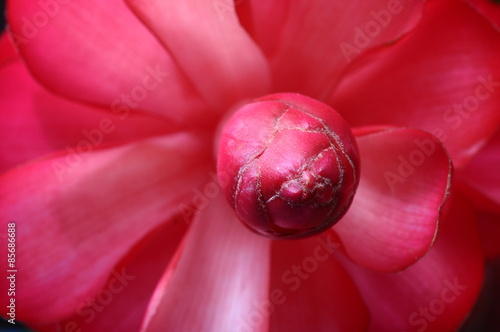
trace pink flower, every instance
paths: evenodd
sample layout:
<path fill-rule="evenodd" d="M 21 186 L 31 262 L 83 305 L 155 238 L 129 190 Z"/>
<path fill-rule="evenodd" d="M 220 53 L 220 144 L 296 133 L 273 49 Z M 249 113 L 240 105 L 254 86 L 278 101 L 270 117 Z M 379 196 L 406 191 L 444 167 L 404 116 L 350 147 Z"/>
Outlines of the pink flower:
<path fill-rule="evenodd" d="M 499 196 L 497 166 L 500 83 L 498 16 L 481 1 L 372 1 L 353 4 L 339 1 L 242 1 L 210 0 L 174 1 L 39 1 L 18 0 L 8 3 L 10 37 L 21 53 L 17 56 L 5 35 L 1 39 L 0 95 L 2 134 L 0 192 L 1 233 L 6 234 L 9 224 L 15 223 L 15 264 L 2 258 L 2 270 L 15 269 L 15 297 L 1 291 L 2 304 L 15 298 L 15 318 L 41 331 L 305 331 L 451 331 L 458 328 L 475 302 L 483 280 L 484 246 L 491 258 L 500 251 L 489 236 L 498 231 Z M 321 234 L 299 240 L 278 241 L 265 238 L 246 230 L 222 195 L 216 173 L 215 146 L 228 114 L 258 98 L 275 92 L 298 93 L 335 108 L 351 127 L 360 156 L 360 181 L 350 208 L 341 220 Z M 2 289 L 10 289 L 10 282 L 3 278 Z M 2 241 L 2 250 L 7 258 L 7 246 Z M 452 164 L 457 174 L 452 183 Z"/>

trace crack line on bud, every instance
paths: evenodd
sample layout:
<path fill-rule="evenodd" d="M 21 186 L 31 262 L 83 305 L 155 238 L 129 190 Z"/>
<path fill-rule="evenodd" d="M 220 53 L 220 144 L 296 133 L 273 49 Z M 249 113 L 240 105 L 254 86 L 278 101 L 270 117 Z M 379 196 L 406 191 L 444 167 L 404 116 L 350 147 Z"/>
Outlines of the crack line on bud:
<path fill-rule="evenodd" d="M 238 173 L 237 178 L 238 178 L 235 192 L 233 197 L 235 203 L 238 196 L 241 192 L 240 188 L 242 179 L 245 172 L 253 162 L 257 163 L 259 171 L 257 179 L 257 192 L 259 205 L 264 215 L 269 226 L 272 226 L 268 209 L 266 204 L 277 198 L 283 198 L 279 192 L 266 202 L 263 198 L 260 162 L 259 157 L 262 156 L 273 141 L 277 133 L 287 130 L 295 130 L 308 133 L 315 133 L 324 134 L 330 142 L 330 147 L 326 148 L 317 154 L 307 162 L 301 166 L 301 170 L 297 171 L 299 177 L 303 173 L 302 169 L 309 166 L 312 162 L 320 157 L 321 153 L 331 148 L 335 151 L 336 160 L 339 171 L 339 180 L 335 188 L 335 193 L 341 188 L 344 181 L 345 168 L 339 156 L 338 152 L 342 153 L 350 165 L 353 172 L 354 179 L 357 180 L 357 173 L 353 162 L 346 152 L 342 142 L 336 133 L 326 124 L 324 120 L 310 113 L 301 107 L 289 104 L 280 100 L 275 100 L 288 107 L 275 119 L 271 136 L 264 147 L 250 159 L 251 161 L 241 167 Z M 286 127 L 278 129 L 281 120 L 286 114 L 292 108 L 300 111 L 306 115 L 314 119 L 320 123 L 323 127 L 314 130 L 297 127 Z M 335 201 L 327 215 L 330 216 L 337 207 L 338 198 L 336 195 L 331 199 Z M 342 209 L 332 216 L 336 218 L 344 213 L 345 209 Z M 351 192 L 349 198 L 353 198 L 354 192 Z M 236 204 L 234 204 L 235 211 L 237 209 Z M 294 179 L 290 175 L 289 180 Z"/>
<path fill-rule="evenodd" d="M 328 131 L 323 129 L 311 130 L 306 129 L 297 127 L 298 128 L 292 127 L 285 127 L 281 129 L 276 132 L 280 132 L 290 130 L 295 130 L 306 133 L 312 133 L 323 134 L 328 135 L 329 133 Z"/>
<path fill-rule="evenodd" d="M 357 175 L 356 168 L 354 163 L 345 150 L 345 148 L 339 137 L 336 133 L 332 131 L 330 127 L 326 124 L 324 120 L 318 117 L 297 105 L 292 105 L 282 100 L 273 100 L 279 102 L 280 102 L 287 106 L 288 106 L 288 110 L 292 107 L 300 111 L 321 123 L 324 129 L 327 133 L 328 138 L 332 137 L 335 141 L 337 143 L 338 147 L 343 155 L 349 163 L 353 172 L 354 180 L 356 183 L 358 174 Z M 336 217 L 344 213 L 345 209 L 339 212 L 334 216 Z M 337 161 L 340 165 L 344 164 L 339 160 L 339 158 L 337 154 Z M 351 199 L 354 195 L 354 192 L 351 192 L 350 197 Z M 344 170 L 342 166 L 342 175 Z M 340 189 L 340 186 L 335 187 Z"/>
<path fill-rule="evenodd" d="M 282 196 L 281 188 L 276 194 L 266 201 L 263 199 L 261 174 L 259 157 L 263 155 L 275 138 L 277 133 L 287 130 L 295 130 L 308 133 L 315 133 L 324 134 L 328 139 L 330 143 L 329 147 L 322 150 L 301 166 L 295 177 L 300 177 L 306 168 L 310 166 L 313 162 L 321 157 L 323 152 L 332 149 L 335 151 L 336 160 L 339 171 L 339 180 L 335 187 L 334 194 L 342 187 L 344 180 L 345 168 L 338 154 L 339 150 L 348 161 L 353 171 L 355 180 L 357 176 L 353 162 L 347 154 L 343 145 L 340 139 L 322 119 L 317 117 L 300 107 L 296 106 L 280 101 L 288 107 L 275 119 L 271 136 L 264 147 L 250 159 L 251 161 L 241 167 L 237 175 L 238 179 L 236 189 L 234 195 L 234 203 L 237 200 L 237 196 L 241 193 L 240 186 L 245 172 L 253 162 L 257 163 L 259 172 L 256 183 L 257 187 L 258 201 L 264 215 L 269 226 L 272 226 L 268 209 L 267 204 L 277 198 L 281 198 L 293 205 L 291 201 Z M 314 130 L 297 127 L 284 127 L 279 130 L 280 121 L 292 108 L 296 109 L 319 122 L 323 128 L 319 128 Z M 338 200 L 337 194 L 331 199 L 333 203 L 328 214 L 329 218 L 335 209 L 336 211 Z M 343 214 L 345 209 L 344 209 L 333 215 L 334 219 Z M 293 180 L 295 175 L 290 175 L 287 181 Z M 355 194 L 352 192 L 350 198 Z M 234 204 L 234 208 L 237 209 L 236 204 Z"/>
<path fill-rule="evenodd" d="M 299 110 L 321 123 L 325 129 L 327 133 L 333 137 L 338 145 L 341 151 L 344 156 L 348 161 L 353 171 L 353 174 L 356 181 L 357 179 L 356 169 L 353 162 L 347 153 L 346 154 L 345 148 L 343 144 L 337 134 L 331 130 L 331 128 L 326 124 L 324 120 L 310 113 L 301 107 L 299 106 L 293 106 L 294 107 Z M 289 108 L 293 107 L 289 104 L 283 101 L 279 101 L 282 102 L 285 106 L 286 104 Z"/>
<path fill-rule="evenodd" d="M 282 185 L 279 191 L 273 196 L 266 201 L 267 204 L 275 199 L 281 198 L 292 203 L 294 202 L 281 195 L 284 188 L 290 181 L 294 180 L 298 180 L 302 184 L 301 178 L 309 167 L 310 170 L 312 164 L 319 159 L 323 157 L 324 152 L 332 149 L 336 151 L 335 147 L 331 144 L 330 146 L 317 153 L 317 154 L 311 157 L 297 170 L 296 174 L 290 174 Z M 336 159 L 338 168 L 340 173 L 339 176 L 339 181 L 334 188 L 337 190 L 341 187 L 345 171 L 342 166 L 341 161 L 336 153 Z M 313 176 L 316 181 L 322 180 L 321 184 L 331 185 L 331 181 L 328 179 L 317 174 L 311 171 L 309 175 Z M 337 199 L 332 198 L 324 203 L 322 204 L 326 205 L 333 202 L 335 206 L 331 208 L 332 210 L 336 207 Z M 317 189 L 316 184 L 312 191 L 305 186 L 302 187 L 310 193 Z"/>
<path fill-rule="evenodd" d="M 261 174 L 262 176 L 260 161 L 257 166 L 258 166 L 257 183 L 257 194 L 258 194 L 257 198 L 260 206 L 264 214 L 267 223 L 270 224 L 271 222 L 268 209 L 263 196 L 262 191 L 262 187 Z"/>
<path fill-rule="evenodd" d="M 262 156 L 273 141 L 278 131 L 279 122 L 291 108 L 291 106 L 287 105 L 288 107 L 275 119 L 274 123 L 271 137 L 262 149 L 248 160 L 251 160 L 246 164 L 241 166 L 238 172 L 237 177 L 237 181 L 235 190 L 233 195 L 233 199 L 235 203 L 233 205 L 235 210 L 237 210 L 236 202 L 238 196 L 241 192 L 241 183 L 245 172 L 253 162 L 257 162 L 259 173 L 257 180 L 257 191 L 259 204 L 261 208 L 268 224 L 270 220 L 269 212 L 267 208 L 266 203 L 263 198 L 262 192 L 261 171 L 260 166 L 259 157 Z"/>
<path fill-rule="evenodd" d="M 266 98 L 246 105 L 236 112 L 227 124 L 223 132 L 218 158 L 218 173 L 223 174 L 228 170 L 232 176 L 228 179 L 222 181 L 226 196 L 240 218 L 249 228 L 258 233 L 273 238 L 298 238 L 313 235 L 332 226 L 344 215 L 351 203 L 359 180 L 358 153 L 356 143 L 347 124 L 334 109 L 330 115 L 327 106 L 306 97 L 292 94 L 279 94 L 280 98 Z"/>
<path fill-rule="evenodd" d="M 353 171 L 356 180 L 357 179 L 357 175 L 355 171 L 355 166 L 353 162 L 346 152 L 343 144 L 337 134 L 334 133 L 331 129 L 324 121 L 324 120 L 310 113 L 304 109 L 298 106 L 292 106 L 296 109 L 300 110 L 300 111 L 321 123 L 323 126 L 323 128 L 316 130 L 305 130 L 302 128 L 289 128 L 287 127 L 283 129 L 298 130 L 303 132 L 320 133 L 326 134 L 327 137 L 331 136 L 335 141 L 337 143 L 338 147 L 344 156 L 348 161 Z M 281 102 L 289 107 L 287 110 L 293 107 L 285 102 L 278 100 L 274 100 Z M 332 146 L 337 150 L 337 146 L 333 145 Z"/>

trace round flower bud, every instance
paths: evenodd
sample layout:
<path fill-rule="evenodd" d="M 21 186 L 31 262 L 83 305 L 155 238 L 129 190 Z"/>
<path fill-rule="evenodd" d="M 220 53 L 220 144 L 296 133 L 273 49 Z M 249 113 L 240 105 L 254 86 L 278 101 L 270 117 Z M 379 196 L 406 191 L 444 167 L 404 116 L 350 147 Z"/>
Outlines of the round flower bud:
<path fill-rule="evenodd" d="M 217 169 L 218 177 L 225 196 L 240 218 L 249 228 L 258 233 L 271 238 L 301 238 L 319 233 L 331 227 L 344 215 L 351 203 L 359 180 L 359 158 L 356 143 L 350 128 L 342 117 L 330 107 L 316 100 L 297 94 L 286 93 L 270 95 L 256 100 L 239 108 L 224 125 L 221 133 L 218 152 Z"/>

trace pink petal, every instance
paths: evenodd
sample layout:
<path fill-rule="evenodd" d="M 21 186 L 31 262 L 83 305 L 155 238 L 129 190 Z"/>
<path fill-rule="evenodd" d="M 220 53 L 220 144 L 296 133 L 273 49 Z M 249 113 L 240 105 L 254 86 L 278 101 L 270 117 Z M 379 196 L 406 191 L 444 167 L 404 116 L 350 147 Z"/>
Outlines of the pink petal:
<path fill-rule="evenodd" d="M 206 164 L 210 157 L 207 147 L 202 142 L 206 139 L 189 134 L 178 135 L 147 140 L 112 149 L 95 151 L 90 153 L 61 155 L 17 168 L 0 176 L 0 214 L 4 230 L 11 221 L 16 223 L 17 260 L 19 267 L 17 278 L 16 300 L 24 305 L 17 307 L 16 318 L 30 322 L 56 320 L 74 313 L 86 298 L 94 294 L 102 287 L 116 263 L 133 245 L 152 229 L 180 210 L 180 203 L 191 199 L 197 193 L 191 190 L 208 180 L 209 170 Z M 7 259 L 0 263 L 2 270 L 7 270 Z M 6 292 L 0 295 L 3 299 L 7 296 Z"/>
<path fill-rule="evenodd" d="M 201 0 L 181 1 L 161 1 L 127 0 L 131 7 L 167 47 L 189 78 L 200 94 L 211 106 L 220 111 L 225 111 L 229 106 L 242 99 L 260 96 L 269 92 L 270 79 L 266 61 L 260 50 L 240 25 L 237 18 L 233 7 L 228 4 L 229 8 L 225 11 L 221 6 L 226 5 L 226 1 Z"/>
<path fill-rule="evenodd" d="M 335 235 L 331 230 L 320 235 L 303 240 L 283 241 L 274 241 L 272 247 L 271 291 L 267 306 L 263 304 L 258 308 L 262 314 L 270 316 L 270 331 L 302 332 L 307 331 L 366 331 L 369 324 L 369 314 L 357 288 L 342 266 L 337 261 L 333 253 L 339 245 Z"/>
<path fill-rule="evenodd" d="M 18 58 L 18 56 L 10 38 L 8 34 L 7 33 L 3 33 L 1 34 L 0 35 L 0 65 L 2 65 L 7 62 L 14 59 Z"/>
<path fill-rule="evenodd" d="M 410 0 L 394 1 L 380 0 L 348 2 L 323 0 L 319 1 L 273 1 L 247 0 L 238 2 L 239 13 L 244 24 L 264 51 L 270 62 L 274 80 L 274 90 L 298 92 L 320 100 L 338 81 L 339 77 L 348 64 L 360 54 L 373 47 L 394 41 L 412 29 L 420 19 L 423 2 Z M 229 1 L 219 0 L 218 3 L 226 3 Z"/>
<path fill-rule="evenodd" d="M 460 183 L 459 186 L 468 192 L 468 196 L 480 207 L 484 209 L 494 211 L 500 214 L 500 174 L 499 170 L 500 164 L 500 130 L 498 130 L 495 135 L 473 158 L 464 168 L 457 170 L 456 177 Z"/>
<path fill-rule="evenodd" d="M 143 239 L 136 247 L 132 248 L 125 258 L 116 266 L 103 287 L 94 295 L 85 300 L 77 311 L 73 312 L 73 316 L 61 322 L 42 325 L 32 327 L 41 332 L 78 331 L 77 327 L 83 332 L 135 331 L 139 330 L 151 296 L 166 267 L 176 250 L 187 228 L 188 224 L 180 220 L 175 220 L 164 224 Z M 123 315 L 125 307 L 127 314 Z"/>
<path fill-rule="evenodd" d="M 489 258 L 496 258 L 500 257 L 500 214 L 496 213 L 481 211 L 476 211 L 476 214 L 478 222 L 478 226 L 480 233 L 481 237 L 481 241 L 485 255 Z"/>
<path fill-rule="evenodd" d="M 480 243 L 474 221 L 474 217 L 464 201 L 452 202 L 452 208 L 447 218 L 443 221 L 441 230 L 434 246 L 424 258 L 406 270 L 395 274 L 382 274 L 365 270 L 343 259 L 343 261 L 357 284 L 370 309 L 372 320 L 370 331 L 424 331 L 429 332 L 456 331 L 474 304 L 482 284 L 484 272 L 484 266 Z"/>
<path fill-rule="evenodd" d="M 489 19 L 493 25 L 497 30 L 500 30 L 500 6 L 498 5 L 498 1 L 492 0 L 461 0 L 467 3 L 476 10 L 482 15 Z"/>
<path fill-rule="evenodd" d="M 0 172 L 34 158 L 60 150 L 87 148 L 87 143 L 94 149 L 110 144 L 114 144 L 163 134 L 173 131 L 173 125 L 162 118 L 139 113 L 112 113 L 100 108 L 73 102 L 59 97 L 42 88 L 31 76 L 19 59 L 14 59 L 0 67 L 0 134 Z"/>
<path fill-rule="evenodd" d="M 339 235 L 347 254 L 354 262 L 372 270 L 389 272 L 402 270 L 420 259 L 429 249 L 433 243 L 436 235 L 441 211 L 449 189 L 451 173 L 451 164 L 448 156 L 441 144 L 436 142 L 433 136 L 423 131 L 411 129 L 394 129 L 357 137 L 361 161 L 361 174 L 360 183 L 352 204 L 346 215 L 333 228 Z"/>
<path fill-rule="evenodd" d="M 477 151 L 485 141 L 496 129 L 500 120 L 498 105 L 500 101 L 500 67 L 498 63 L 500 52 L 500 34 L 483 18 L 466 5 L 459 1 L 428 1 L 422 23 L 410 34 L 391 48 L 375 53 L 372 58 L 373 62 L 359 70 L 350 73 L 332 97 L 331 103 L 348 121 L 352 126 L 373 125 L 397 125 L 423 129 L 431 132 L 444 142 L 456 166 L 461 165 Z"/>
<path fill-rule="evenodd" d="M 201 122 L 200 116 L 206 111 L 206 107 L 174 62 L 168 53 L 155 38 L 122 1 L 57 1 L 35 2 L 28 0 L 8 2 L 9 22 L 14 38 L 34 76 L 50 89 L 65 96 L 79 100 L 101 105 L 108 109 L 117 110 L 123 109 L 148 111 L 161 114 L 179 123 L 185 123 L 190 121 Z"/>
<path fill-rule="evenodd" d="M 220 193 L 196 217 L 186 238 L 183 247 L 179 250 L 177 260 L 171 263 L 158 287 L 150 305 L 143 327 L 143 331 L 196 331 L 213 332 L 228 331 L 246 331 L 246 324 L 260 316 L 257 305 L 268 298 L 270 258 L 270 240 L 264 238 L 251 232 L 242 225 Z M 260 325 L 250 331 L 267 331 L 267 318 L 263 317 Z"/>

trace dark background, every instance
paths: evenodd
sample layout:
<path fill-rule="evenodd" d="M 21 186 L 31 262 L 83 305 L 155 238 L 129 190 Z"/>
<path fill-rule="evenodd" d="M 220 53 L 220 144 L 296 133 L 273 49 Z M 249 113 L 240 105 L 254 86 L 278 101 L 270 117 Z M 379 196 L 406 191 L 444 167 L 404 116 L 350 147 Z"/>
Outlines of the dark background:
<path fill-rule="evenodd" d="M 4 27 L 5 23 L 5 6 L 6 0 L 0 0 L 0 7 L 1 11 L 0 20 L 0 29 L 1 31 Z"/>

